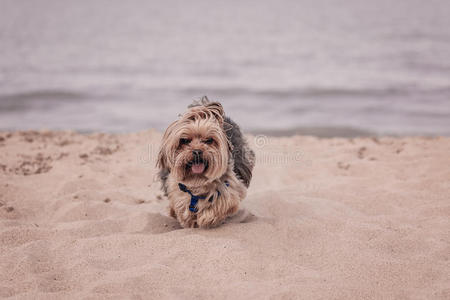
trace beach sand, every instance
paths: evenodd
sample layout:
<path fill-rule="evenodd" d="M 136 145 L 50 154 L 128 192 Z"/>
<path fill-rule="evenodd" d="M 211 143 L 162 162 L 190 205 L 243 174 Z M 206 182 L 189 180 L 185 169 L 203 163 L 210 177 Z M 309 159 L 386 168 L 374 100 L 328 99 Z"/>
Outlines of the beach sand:
<path fill-rule="evenodd" d="M 305 136 L 281 137 L 249 136 L 249 141 L 258 156 L 252 183 L 240 212 L 221 227 L 209 230 L 183 229 L 167 214 L 167 201 L 160 192 L 154 164 L 161 133 L 152 130 L 133 134 L 116 135 L 100 134 L 85 135 L 69 132 L 0 132 L 0 296 L 21 299 L 226 299 L 450 299 L 450 138 L 336 138 L 322 139 Z"/>

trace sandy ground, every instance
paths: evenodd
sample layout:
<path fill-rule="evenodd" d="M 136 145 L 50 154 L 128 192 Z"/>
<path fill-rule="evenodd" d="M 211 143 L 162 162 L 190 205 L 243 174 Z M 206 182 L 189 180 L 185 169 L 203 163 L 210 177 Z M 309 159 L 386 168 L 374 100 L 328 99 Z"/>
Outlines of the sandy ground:
<path fill-rule="evenodd" d="M 161 134 L 153 131 L 125 135 L 83 135 L 67 132 L 30 132 L 0 133 L 0 296 L 22 299 L 158 299 L 163 298 L 186 299 L 241 299 L 450 299 L 450 138 L 404 138 L 322 139 L 298 136 L 287 138 L 248 137 L 258 156 L 254 178 L 240 213 L 224 225 L 213 230 L 182 229 L 166 213 L 167 200 L 162 197 L 155 177 L 154 160 Z"/>

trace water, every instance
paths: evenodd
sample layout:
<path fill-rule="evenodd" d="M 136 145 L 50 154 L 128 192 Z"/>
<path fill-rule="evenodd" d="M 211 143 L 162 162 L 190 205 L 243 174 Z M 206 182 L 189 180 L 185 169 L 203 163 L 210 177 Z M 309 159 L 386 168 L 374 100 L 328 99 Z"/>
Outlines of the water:
<path fill-rule="evenodd" d="M 222 102 L 226 110 L 246 131 L 263 132 L 290 132 L 301 128 L 344 129 L 368 130 L 376 134 L 415 134 L 450 135 L 450 0 L 415 1 L 411 0 L 381 1 L 364 0 L 238 1 L 138 1 L 59 1 L 0 0 L 0 129 L 73 129 L 83 131 L 127 132 L 151 128 L 163 129 L 194 99 L 204 95 Z"/>

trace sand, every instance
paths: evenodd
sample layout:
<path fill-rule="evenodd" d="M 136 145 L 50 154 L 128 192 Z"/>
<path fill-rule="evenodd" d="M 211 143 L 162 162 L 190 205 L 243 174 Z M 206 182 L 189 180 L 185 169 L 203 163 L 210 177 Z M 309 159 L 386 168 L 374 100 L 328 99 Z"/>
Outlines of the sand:
<path fill-rule="evenodd" d="M 152 130 L 134 134 L 118 135 L 95 134 L 85 135 L 68 132 L 0 132 L 0 296 L 21 299 L 249 299 L 450 299 L 450 138 L 396 138 L 322 139 L 304 136 L 270 138 L 263 136 L 248 136 L 257 156 L 254 178 L 240 212 L 221 227 L 209 230 L 183 229 L 167 215 L 167 200 L 162 197 L 155 175 L 154 161 L 161 134 Z"/>

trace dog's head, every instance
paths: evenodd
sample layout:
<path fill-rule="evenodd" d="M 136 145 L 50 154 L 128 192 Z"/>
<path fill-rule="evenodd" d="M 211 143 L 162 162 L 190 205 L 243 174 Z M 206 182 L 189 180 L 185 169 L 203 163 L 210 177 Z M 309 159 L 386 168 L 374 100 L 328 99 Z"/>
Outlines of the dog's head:
<path fill-rule="evenodd" d="M 231 145 L 223 128 L 224 116 L 224 112 L 220 103 L 216 102 L 210 102 L 206 99 L 201 102 L 193 105 L 176 121 L 169 126 L 164 134 L 158 157 L 157 166 L 162 169 L 168 169 L 173 176 L 180 182 L 201 184 L 212 181 L 220 177 L 227 171 L 230 155 Z"/>

